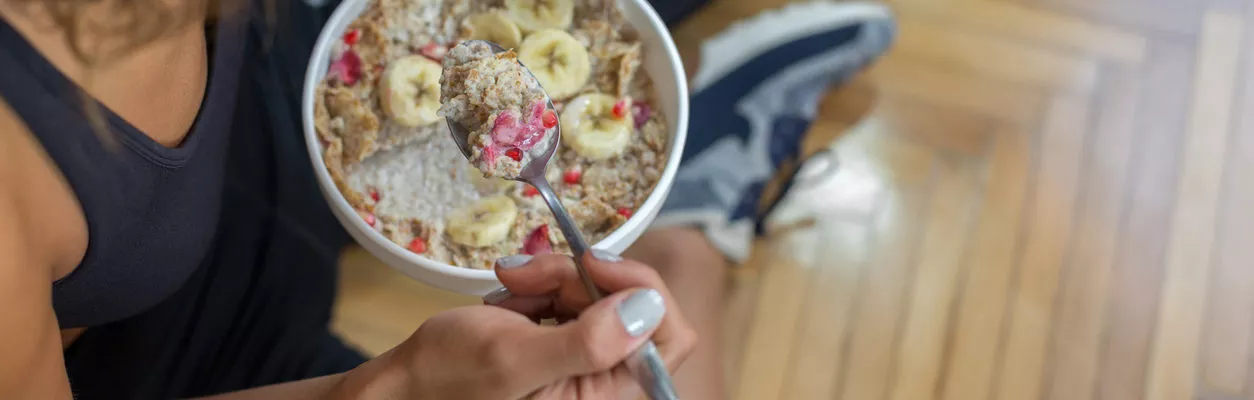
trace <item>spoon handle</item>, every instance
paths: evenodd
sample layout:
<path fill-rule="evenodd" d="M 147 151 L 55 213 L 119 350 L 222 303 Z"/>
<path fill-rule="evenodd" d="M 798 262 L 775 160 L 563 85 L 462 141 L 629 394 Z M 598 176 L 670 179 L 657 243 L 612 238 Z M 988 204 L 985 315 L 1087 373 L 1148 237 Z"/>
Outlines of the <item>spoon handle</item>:
<path fill-rule="evenodd" d="M 545 201 L 555 217 L 559 228 L 570 245 L 577 270 L 582 283 L 593 301 L 601 300 L 603 293 L 595 286 L 582 263 L 583 255 L 589 251 L 589 246 L 574 221 L 545 178 L 541 177 L 530 182 L 535 187 Z"/>
<path fill-rule="evenodd" d="M 670 375 L 655 344 L 650 340 L 640 347 L 625 364 L 635 377 L 637 382 L 645 391 L 651 400 L 678 400 Z M 583 256 L 590 248 L 574 221 L 545 178 L 541 177 L 529 182 L 536 188 L 555 216 L 560 229 L 570 245 L 574 257 L 574 261 L 582 283 L 593 301 L 601 300 L 603 294 L 592 281 L 583 264 Z"/>

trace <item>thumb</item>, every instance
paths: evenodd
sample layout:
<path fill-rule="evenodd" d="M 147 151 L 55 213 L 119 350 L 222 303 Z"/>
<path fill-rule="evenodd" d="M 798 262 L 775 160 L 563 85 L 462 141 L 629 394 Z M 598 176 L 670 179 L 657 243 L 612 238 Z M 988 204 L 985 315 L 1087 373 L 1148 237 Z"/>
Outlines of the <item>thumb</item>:
<path fill-rule="evenodd" d="M 548 384 L 561 379 L 609 371 L 624 360 L 638 348 L 646 342 L 662 321 L 666 313 L 663 296 L 655 289 L 638 289 L 618 292 L 590 306 L 575 320 L 562 325 L 538 331 L 522 344 L 522 349 L 533 368 L 528 368 L 526 373 L 533 376 L 528 380 L 538 386 Z"/>

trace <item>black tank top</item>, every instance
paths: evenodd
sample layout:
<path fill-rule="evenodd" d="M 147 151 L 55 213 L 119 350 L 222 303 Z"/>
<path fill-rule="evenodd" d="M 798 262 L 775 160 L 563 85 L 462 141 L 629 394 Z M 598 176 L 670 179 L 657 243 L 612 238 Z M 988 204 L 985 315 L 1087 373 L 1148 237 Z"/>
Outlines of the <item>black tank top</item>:
<path fill-rule="evenodd" d="M 76 399 L 163 399 L 199 396 L 344 371 L 363 359 L 329 335 L 328 324 L 335 292 L 337 252 L 349 239 L 323 201 L 304 146 L 298 107 L 302 77 L 314 40 L 336 2 L 317 8 L 294 1 L 284 3 L 275 19 L 262 16 L 265 5 L 255 1 L 242 15 L 229 16 L 205 31 L 210 43 L 210 70 L 206 93 L 196 121 L 180 148 L 164 148 L 112 113 L 108 115 L 111 130 L 121 145 L 116 152 L 104 148 L 82 113 L 79 90 L 0 19 L 0 96 L 16 111 L 68 181 L 86 216 L 89 238 L 86 256 L 72 273 L 54 284 L 54 306 L 61 327 L 89 327 L 64 353 L 66 368 Z"/>
<path fill-rule="evenodd" d="M 130 317 L 164 299 L 180 287 L 205 256 L 215 232 L 231 122 L 243 44 L 242 24 L 220 24 L 215 37 L 209 39 L 213 47 L 207 88 L 197 120 L 179 148 L 168 148 L 160 145 L 116 115 L 104 108 L 110 131 L 120 145 L 109 149 L 84 118 L 80 89 L 41 56 L 8 24 L 0 23 L 0 86 L 0 93 L 28 127 L 67 180 L 86 217 L 89 241 L 85 256 L 73 272 L 53 284 L 53 303 L 61 328 L 93 326 Z"/>

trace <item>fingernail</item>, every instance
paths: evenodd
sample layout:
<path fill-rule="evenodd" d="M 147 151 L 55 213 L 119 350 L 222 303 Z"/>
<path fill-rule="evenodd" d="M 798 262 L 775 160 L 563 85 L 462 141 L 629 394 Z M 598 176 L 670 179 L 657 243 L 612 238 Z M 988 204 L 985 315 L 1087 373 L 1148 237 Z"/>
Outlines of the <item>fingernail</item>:
<path fill-rule="evenodd" d="M 591 252 L 592 256 L 597 259 L 602 261 L 614 263 L 621 262 L 625 259 L 615 254 L 602 250 L 596 249 L 592 249 Z"/>
<path fill-rule="evenodd" d="M 483 299 L 487 304 L 496 305 L 504 301 L 512 296 L 512 294 L 508 289 L 504 287 L 500 287 L 487 294 L 483 296 Z"/>
<path fill-rule="evenodd" d="M 518 267 L 527 264 L 533 257 L 529 255 L 512 255 L 501 258 L 496 261 L 497 266 L 504 269 L 508 269 Z"/>
<path fill-rule="evenodd" d="M 617 312 L 621 322 L 630 336 L 637 337 L 655 328 L 662 320 L 665 313 L 664 301 L 659 292 L 653 289 L 645 289 L 634 293 L 617 306 Z"/>

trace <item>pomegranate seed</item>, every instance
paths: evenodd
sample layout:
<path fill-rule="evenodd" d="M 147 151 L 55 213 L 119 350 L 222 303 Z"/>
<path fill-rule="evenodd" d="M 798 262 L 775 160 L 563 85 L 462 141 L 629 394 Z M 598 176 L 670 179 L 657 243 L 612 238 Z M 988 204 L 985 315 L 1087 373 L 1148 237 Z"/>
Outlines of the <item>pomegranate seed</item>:
<path fill-rule="evenodd" d="M 650 118 L 652 113 L 651 107 L 645 103 L 633 103 L 632 108 L 633 121 L 635 126 L 637 129 L 644 125 Z"/>
<path fill-rule="evenodd" d="M 376 216 L 372 212 L 364 210 L 357 210 L 359 215 L 370 227 L 375 227 L 377 220 Z"/>
<path fill-rule="evenodd" d="M 380 195 L 378 191 L 373 189 L 372 188 L 369 192 L 370 197 L 372 198 L 374 202 L 376 202 L 380 201 Z"/>
<path fill-rule="evenodd" d="M 622 216 L 625 218 L 630 218 L 633 214 L 633 210 L 629 208 L 624 207 L 622 208 L 617 209 L 617 214 Z"/>
<path fill-rule="evenodd" d="M 442 61 L 447 51 L 447 47 L 443 45 L 432 42 L 434 43 L 429 43 L 420 49 L 421 54 L 435 61 Z"/>
<path fill-rule="evenodd" d="M 348 45 L 353 45 L 359 40 L 360 36 L 360 30 L 353 30 L 344 34 L 343 38 L 343 42 Z"/>
<path fill-rule="evenodd" d="M 522 153 L 520 149 L 512 148 L 506 151 L 506 156 L 516 161 L 522 161 Z"/>
<path fill-rule="evenodd" d="M 542 124 L 545 129 L 550 129 L 556 126 L 558 121 L 556 115 L 553 111 L 549 110 L 545 110 L 542 116 Z"/>
<path fill-rule="evenodd" d="M 344 53 L 342 57 L 332 62 L 328 71 L 328 75 L 334 76 L 340 81 L 348 85 L 352 85 L 356 83 L 361 76 L 362 61 L 354 51 L 350 50 Z"/>
<path fill-rule="evenodd" d="M 427 247 L 426 243 L 421 237 L 416 237 L 412 239 L 408 246 L 409 250 L 417 254 L 421 254 L 425 252 Z"/>
<path fill-rule="evenodd" d="M 613 116 L 617 119 L 622 119 L 627 117 L 628 113 L 631 103 L 631 99 L 623 99 L 618 102 L 613 106 L 612 111 Z"/>
<path fill-rule="evenodd" d="M 578 168 L 573 168 L 566 171 L 563 175 L 563 181 L 568 184 L 576 184 L 580 182 L 582 173 Z"/>
<path fill-rule="evenodd" d="M 532 186 L 528 185 L 524 187 L 522 194 L 526 197 L 533 197 L 539 194 L 538 189 Z"/>
<path fill-rule="evenodd" d="M 525 240 L 522 251 L 525 254 L 532 255 L 536 255 L 552 253 L 552 246 L 548 236 L 550 227 L 546 224 L 540 226 L 531 232 Z"/>
<path fill-rule="evenodd" d="M 483 158 L 487 163 L 489 167 L 494 167 L 496 163 L 497 159 L 499 155 L 498 148 L 494 146 L 483 145 L 479 147 L 479 148 L 482 153 Z"/>

